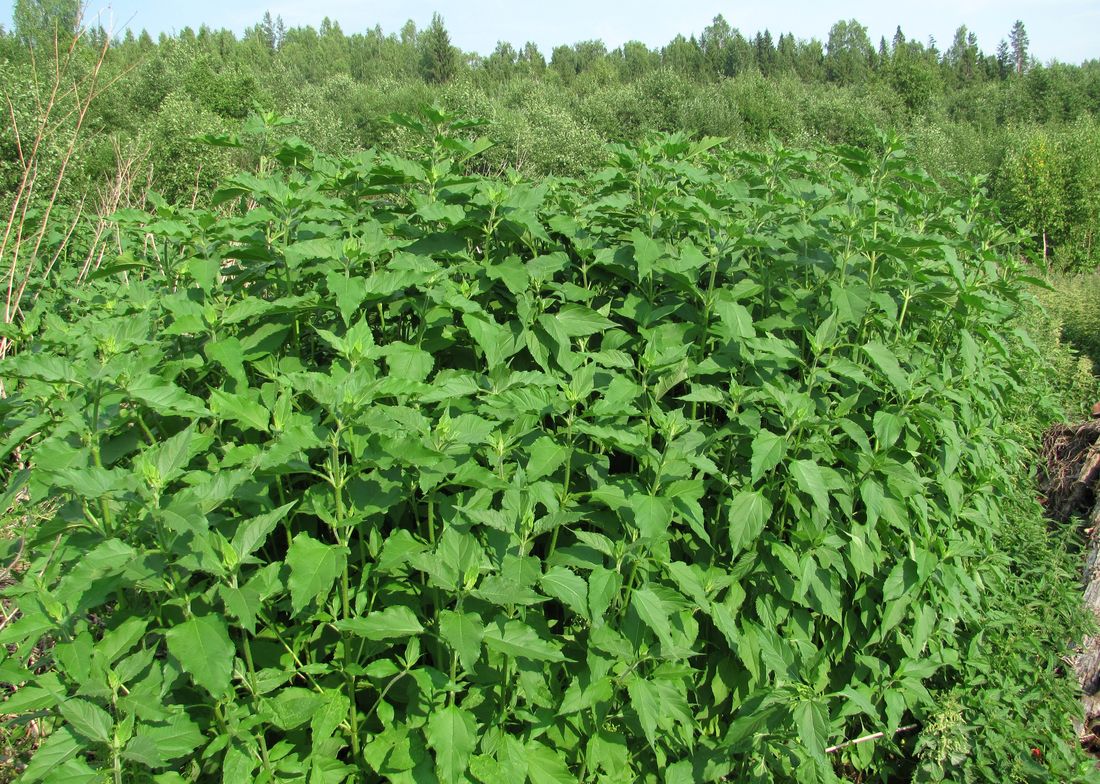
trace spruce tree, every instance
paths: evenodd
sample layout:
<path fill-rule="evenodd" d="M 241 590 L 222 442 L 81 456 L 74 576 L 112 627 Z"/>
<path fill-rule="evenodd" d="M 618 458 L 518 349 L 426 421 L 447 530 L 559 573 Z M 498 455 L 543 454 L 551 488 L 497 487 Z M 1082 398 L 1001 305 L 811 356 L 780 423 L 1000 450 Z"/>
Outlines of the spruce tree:
<path fill-rule="evenodd" d="M 1018 74 L 1022 74 L 1026 67 L 1028 58 L 1028 50 L 1029 40 L 1023 22 L 1017 19 L 1010 32 L 1010 43 L 1015 71 Z"/>
<path fill-rule="evenodd" d="M 456 73 L 458 59 L 455 47 L 452 46 L 449 35 L 439 14 L 434 14 L 430 26 L 420 35 L 421 53 L 421 69 L 424 79 L 430 83 L 441 84 L 450 81 Z"/>

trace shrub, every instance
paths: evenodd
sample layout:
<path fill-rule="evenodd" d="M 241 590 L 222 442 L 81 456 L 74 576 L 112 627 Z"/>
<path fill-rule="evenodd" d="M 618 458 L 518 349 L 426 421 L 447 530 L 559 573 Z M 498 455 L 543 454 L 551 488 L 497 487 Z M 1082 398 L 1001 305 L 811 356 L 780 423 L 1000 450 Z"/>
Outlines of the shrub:
<path fill-rule="evenodd" d="M 1011 244 L 977 193 L 958 201 L 909 165 L 894 145 L 873 159 L 857 149 L 743 154 L 676 136 L 614 149 L 611 163 L 581 182 L 496 180 L 467 175 L 461 164 L 484 146 L 459 136 L 464 125 L 434 109 L 405 127 L 427 132 L 426 156 L 405 160 L 376 150 L 344 161 L 289 150 L 275 159 L 298 163 L 270 177 L 236 176 L 214 198 L 230 216 L 161 205 L 157 215 L 123 214 L 132 253 L 73 296 L 40 303 L 16 335 L 23 350 L 0 366 L 13 395 L 4 403 L 5 445 L 31 463 L 8 490 L 63 504 L 27 543 L 28 572 L 12 590 L 21 616 L 2 630 L 4 680 L 26 684 L 6 710 L 38 711 L 53 727 L 26 777 L 144 779 L 179 780 L 469 781 L 835 781 L 834 764 L 883 780 L 907 767 L 890 739 L 905 722 L 951 725 L 929 690 L 956 687 L 1000 605 L 991 593 L 1013 564 L 1000 547 L 1020 484 L 1021 441 L 1008 422 L 1025 355 L 1006 339 L 1022 293 Z M 1065 744 L 1045 762 L 1055 780 L 1086 780 L 1087 764 Z M 1060 743 L 1053 710 L 1012 719 L 1053 750 Z M 1029 762 L 1027 744 L 1004 744 L 999 771 Z M 829 745 L 876 730 L 888 740 L 825 753 Z M 54 641 L 48 666 L 26 660 L 43 639 Z"/>

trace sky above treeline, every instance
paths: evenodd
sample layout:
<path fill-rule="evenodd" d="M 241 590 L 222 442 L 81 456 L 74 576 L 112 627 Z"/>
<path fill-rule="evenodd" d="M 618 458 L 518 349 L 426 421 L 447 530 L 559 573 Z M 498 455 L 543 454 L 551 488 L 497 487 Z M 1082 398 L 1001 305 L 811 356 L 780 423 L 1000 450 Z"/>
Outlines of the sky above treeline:
<path fill-rule="evenodd" d="M 230 2 L 223 0 L 192 0 L 182 3 L 151 3 L 145 0 L 88 0 L 88 17 L 98 18 L 107 30 L 145 29 L 154 35 L 177 32 L 186 27 L 228 28 L 238 33 L 258 22 L 266 11 L 282 17 L 287 26 L 319 25 L 326 16 L 339 23 L 345 33 L 362 32 L 379 24 L 386 33 L 397 32 L 409 18 L 423 29 L 436 11 L 442 15 L 455 45 L 467 51 L 489 54 L 500 40 L 517 45 L 533 40 L 547 57 L 555 45 L 600 38 L 611 49 L 633 39 L 658 48 L 679 34 L 699 34 L 718 13 L 749 38 L 767 28 L 774 38 L 789 31 L 798 38 L 826 40 L 829 28 L 838 20 L 854 18 L 867 27 L 873 42 L 891 38 L 899 24 L 907 37 L 926 43 L 932 35 L 941 50 L 947 48 L 960 24 L 976 34 L 981 50 L 992 54 L 1018 18 L 1024 22 L 1030 41 L 1030 52 L 1042 62 L 1057 61 L 1075 63 L 1100 57 L 1100 0 L 925 0 L 918 2 L 787 0 L 724 2 L 709 0 L 561 0 L 552 3 L 509 0 L 358 0 L 270 0 Z M 10 28 L 11 5 L 1 23 Z"/>

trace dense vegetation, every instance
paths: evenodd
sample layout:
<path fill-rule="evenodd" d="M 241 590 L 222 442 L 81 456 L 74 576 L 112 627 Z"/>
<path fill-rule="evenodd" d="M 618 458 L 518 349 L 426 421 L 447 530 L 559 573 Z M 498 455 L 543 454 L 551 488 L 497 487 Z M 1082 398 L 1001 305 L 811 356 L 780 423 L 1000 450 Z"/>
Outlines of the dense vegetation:
<path fill-rule="evenodd" d="M 1094 135 L 1096 65 L 1045 67 L 1028 60 L 1022 24 L 998 57 L 981 56 L 963 31 L 947 54 L 898 38 L 875 51 L 858 23 L 838 23 L 827 46 L 762 35 L 750 43 L 719 20 L 699 38 L 608 53 L 597 42 L 555 49 L 548 65 L 533 47 L 460 58 L 438 19 L 428 31 L 344 36 L 336 25 L 285 31 L 270 18 L 239 40 L 224 32 L 110 42 L 94 31 L 60 56 L 57 80 L 21 81 L 67 4 L 20 1 L 2 75 L 12 90 L 9 227 L 0 248 L 10 287 L 0 345 L 6 511 L 11 509 L 0 676 L 10 688 L 8 736 L 40 737 L 21 782 L 346 782 L 1090 781 L 1095 769 L 1072 741 L 1077 694 L 1060 657 L 1088 628 L 1079 614 L 1072 530 L 1047 527 L 1028 470 L 1039 429 L 1096 394 L 1097 382 L 1031 301 L 1028 256 L 1078 268 L 1091 260 L 1091 224 L 1077 220 L 1091 159 L 1071 141 Z M 1057 113 L 1035 118 L 1037 78 L 1058 88 Z M 939 143 L 914 148 L 874 123 Z M 982 96 L 989 114 L 953 105 L 962 95 Z M 435 99 L 436 107 L 390 114 Z"/>
<path fill-rule="evenodd" d="M 378 120 L 395 111 L 409 113 L 434 101 L 459 114 L 490 119 L 498 145 L 482 162 L 486 173 L 516 169 L 530 176 L 582 174 L 601 162 L 604 142 L 639 141 L 651 130 L 717 135 L 758 150 L 773 136 L 791 146 L 838 142 L 881 153 L 876 127 L 904 133 L 923 167 L 939 179 L 951 173 L 987 178 L 996 207 L 1008 225 L 1029 232 L 1032 255 L 1053 257 L 1062 268 L 1092 268 L 1100 258 L 1095 239 L 1100 220 L 1100 128 L 1100 60 L 1077 65 L 1037 62 L 1030 58 L 1026 29 L 1018 22 L 994 55 L 983 53 L 964 26 L 943 49 L 896 34 L 876 46 L 856 20 L 837 22 L 823 42 L 763 32 L 748 38 L 719 16 L 698 37 L 678 38 L 657 49 L 634 41 L 610 52 L 599 40 L 559 46 L 544 55 L 532 43 L 518 48 L 503 42 L 487 57 L 454 49 L 440 18 L 421 31 L 410 22 L 397 34 L 377 29 L 348 34 L 327 18 L 319 28 L 290 28 L 269 16 L 243 34 L 201 27 L 154 39 L 130 30 L 110 44 L 97 85 L 112 85 L 91 105 L 83 124 L 89 143 L 70 167 L 69 201 L 125 169 L 130 188 L 156 190 L 172 201 L 205 201 L 221 179 L 243 163 L 195 142 L 198 133 L 233 133 L 253 111 L 273 111 L 300 120 L 299 135 L 326 152 L 343 154 L 377 144 L 400 150 L 407 139 Z M 27 139 L 36 107 L 47 102 L 53 25 L 72 29 L 76 6 L 68 0 L 18 0 L 15 29 L 0 37 L 0 85 L 14 100 Z M 19 179 L 15 139 L 7 127 L 0 137 L 0 192 L 8 192 Z M 84 71 L 109 34 L 93 28 L 76 58 Z M 28 45 L 37 46 L 39 79 L 33 78 Z"/>

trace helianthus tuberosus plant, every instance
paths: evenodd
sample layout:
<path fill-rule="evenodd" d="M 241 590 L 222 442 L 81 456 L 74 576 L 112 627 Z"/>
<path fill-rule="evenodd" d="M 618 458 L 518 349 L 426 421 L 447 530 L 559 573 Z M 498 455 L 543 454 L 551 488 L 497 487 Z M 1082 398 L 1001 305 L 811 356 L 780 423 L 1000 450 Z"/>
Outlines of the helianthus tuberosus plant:
<path fill-rule="evenodd" d="M 403 159 L 375 150 L 337 161 L 293 143 L 275 154 L 280 170 L 233 178 L 214 198 L 226 215 L 169 206 L 117 216 L 131 250 L 66 300 L 41 301 L 23 326 L 22 351 L 0 367 L 15 392 L 5 404 L 5 451 L 24 444 L 31 467 L 12 481 L 63 505 L 28 543 L 29 570 L 10 591 L 21 614 L 1 632 L 0 680 L 23 684 L 4 709 L 47 717 L 54 726 L 23 781 L 525 782 L 832 781 L 840 769 L 884 777 L 903 766 L 892 738 L 898 727 L 945 715 L 928 690 L 951 685 L 988 604 L 983 574 L 1020 468 L 999 429 L 1019 378 L 1007 359 L 1020 282 L 1003 230 L 985 219 L 982 196 L 952 200 L 890 143 L 877 159 L 850 148 L 750 155 L 676 135 L 613 150 L 610 163 L 584 180 L 504 181 L 464 175 L 463 163 L 486 147 L 461 135 L 467 125 L 434 110 L 406 123 L 429 137 L 421 158 Z M 1070 778 L 1080 762 L 1069 747 L 1048 749 L 1044 764 Z M 46 639 L 50 661 L 28 668 L 28 653 Z M 875 731 L 884 740 L 825 750 Z"/>

